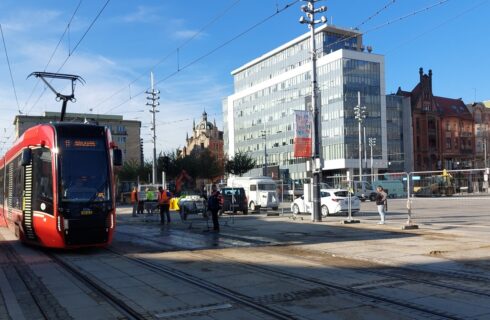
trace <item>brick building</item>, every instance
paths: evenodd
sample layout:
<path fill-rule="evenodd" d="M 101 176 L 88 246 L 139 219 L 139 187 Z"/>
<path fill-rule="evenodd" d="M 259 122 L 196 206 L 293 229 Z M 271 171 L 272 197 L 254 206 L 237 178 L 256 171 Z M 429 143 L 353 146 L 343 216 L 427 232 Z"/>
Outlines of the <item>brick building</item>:
<path fill-rule="evenodd" d="M 449 169 L 468 168 L 473 167 L 474 163 L 475 144 L 474 123 L 472 115 L 462 100 L 435 96 L 432 89 L 432 69 L 426 75 L 420 67 L 419 72 L 420 78 L 419 82 L 412 91 L 403 91 L 400 87 L 397 94 L 411 99 L 411 107 L 413 131 L 413 150 L 414 170 L 419 171 Z"/>
<path fill-rule="evenodd" d="M 490 101 L 486 101 L 482 102 L 477 102 L 467 105 L 467 107 L 471 113 L 473 117 L 474 121 L 475 143 L 475 167 L 480 168 L 488 167 L 489 165 L 490 155 L 489 151 L 490 143 Z"/>

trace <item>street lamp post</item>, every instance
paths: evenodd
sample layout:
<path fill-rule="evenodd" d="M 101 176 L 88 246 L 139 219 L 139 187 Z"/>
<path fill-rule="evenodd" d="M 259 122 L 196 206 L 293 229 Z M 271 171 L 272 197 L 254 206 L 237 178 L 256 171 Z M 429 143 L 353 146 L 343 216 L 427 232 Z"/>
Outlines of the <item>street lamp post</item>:
<path fill-rule="evenodd" d="M 359 142 L 359 173 L 359 180 L 361 183 L 361 187 L 362 185 L 362 148 L 361 131 L 361 127 L 362 123 L 366 117 L 367 115 L 367 111 L 365 106 L 361 106 L 361 101 L 360 92 L 358 92 L 358 103 L 354 109 L 355 118 L 358 122 Z"/>
<path fill-rule="evenodd" d="M 369 138 L 369 143 L 371 155 L 371 184 L 374 180 L 373 165 L 373 147 L 376 146 L 376 139 L 375 137 Z"/>
<path fill-rule="evenodd" d="M 261 131 L 261 136 L 264 140 L 264 166 L 263 175 L 266 176 L 268 175 L 267 160 L 267 132 L 264 130 Z"/>
<path fill-rule="evenodd" d="M 326 19 L 323 15 L 320 20 L 315 20 L 315 14 L 318 13 L 324 12 L 328 9 L 324 6 L 315 9 L 315 3 L 319 0 L 301 0 L 308 3 L 305 5 L 301 6 L 301 10 L 305 13 L 307 18 L 302 15 L 298 21 L 302 24 L 307 24 L 310 30 L 310 34 L 312 69 L 312 100 L 311 102 L 313 114 L 313 143 L 314 147 L 312 151 L 313 169 L 313 192 L 312 196 L 313 200 L 313 221 L 318 222 L 322 221 L 321 210 L 320 194 L 321 156 L 320 152 L 321 150 L 320 114 L 320 107 L 317 103 L 317 99 L 318 89 L 316 75 L 316 54 L 315 31 L 315 24 L 326 23 Z"/>

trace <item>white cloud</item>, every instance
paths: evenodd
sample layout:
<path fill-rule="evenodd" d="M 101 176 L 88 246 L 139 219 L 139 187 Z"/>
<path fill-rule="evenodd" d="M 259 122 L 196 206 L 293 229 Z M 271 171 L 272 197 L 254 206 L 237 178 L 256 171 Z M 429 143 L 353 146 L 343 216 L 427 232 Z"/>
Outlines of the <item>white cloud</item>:
<path fill-rule="evenodd" d="M 195 37 L 198 32 L 197 30 L 179 30 L 173 34 L 174 37 L 178 39 L 188 39 L 194 37 Z M 201 33 L 198 37 L 202 37 Z"/>
<path fill-rule="evenodd" d="M 135 12 L 130 13 L 126 15 L 115 18 L 115 21 L 121 21 L 125 23 L 151 23 L 159 21 L 161 19 L 161 15 L 159 13 L 160 9 L 156 7 L 144 6 L 138 6 Z"/>
<path fill-rule="evenodd" d="M 16 10 L 14 14 L 10 14 L 9 18 L 5 18 L 5 22 L 1 25 L 6 29 L 15 32 L 26 32 L 30 30 L 35 30 L 40 27 L 45 28 L 55 22 L 59 21 L 58 18 L 62 15 L 62 11 L 43 9 L 34 10 L 32 9 L 26 9 L 22 10 Z"/>

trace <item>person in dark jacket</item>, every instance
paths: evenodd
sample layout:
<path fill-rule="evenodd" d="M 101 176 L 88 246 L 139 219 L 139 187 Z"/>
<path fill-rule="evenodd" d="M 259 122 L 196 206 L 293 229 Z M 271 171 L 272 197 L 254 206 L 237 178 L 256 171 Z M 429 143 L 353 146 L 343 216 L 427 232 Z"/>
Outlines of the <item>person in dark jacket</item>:
<path fill-rule="evenodd" d="M 377 224 L 384 224 L 385 222 L 385 208 L 387 200 L 387 194 L 380 185 L 377 188 L 376 203 L 379 215 L 380 215 L 380 222 Z"/>
<path fill-rule="evenodd" d="M 160 218 L 160 223 L 163 224 L 165 223 L 165 217 L 168 225 L 171 221 L 169 207 L 170 209 L 170 201 L 172 197 L 172 194 L 167 190 L 160 186 L 158 189 L 159 193 L 158 202 L 159 200 Z"/>
<path fill-rule="evenodd" d="M 212 186 L 212 190 L 211 194 L 208 199 L 208 210 L 211 211 L 213 224 L 213 230 L 217 232 L 219 232 L 220 228 L 218 218 L 218 213 L 221 208 L 220 198 L 221 196 L 220 192 L 217 189 L 217 187 L 214 183 Z"/>

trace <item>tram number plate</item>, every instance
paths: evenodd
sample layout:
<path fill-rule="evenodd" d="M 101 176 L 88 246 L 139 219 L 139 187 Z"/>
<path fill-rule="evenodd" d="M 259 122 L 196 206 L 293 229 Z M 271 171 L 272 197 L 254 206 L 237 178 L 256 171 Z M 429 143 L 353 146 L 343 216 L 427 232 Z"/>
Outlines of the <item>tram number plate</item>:
<path fill-rule="evenodd" d="M 93 211 L 88 209 L 85 209 L 81 211 L 81 215 L 92 215 L 93 213 Z"/>

